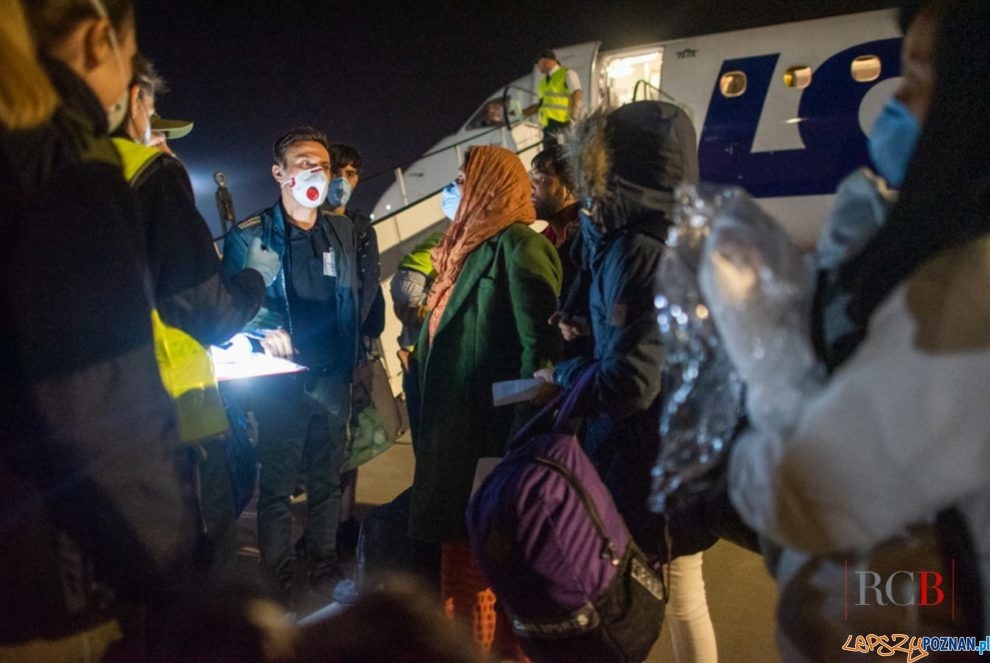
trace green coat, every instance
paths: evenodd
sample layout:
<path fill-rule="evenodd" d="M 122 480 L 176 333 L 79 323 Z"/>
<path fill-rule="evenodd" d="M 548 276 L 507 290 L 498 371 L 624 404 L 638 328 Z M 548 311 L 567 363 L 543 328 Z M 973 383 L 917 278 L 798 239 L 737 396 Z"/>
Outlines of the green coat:
<path fill-rule="evenodd" d="M 480 245 L 466 258 L 431 345 L 425 323 L 414 355 L 414 384 L 419 390 L 418 399 L 409 399 L 422 404 L 418 417 L 413 416 L 416 459 L 409 532 L 414 539 L 438 542 L 466 539 L 465 514 L 478 458 L 501 456 L 511 431 L 534 410 L 527 406 L 493 408 L 491 384 L 498 381 L 532 377 L 535 371 L 558 360 L 561 344 L 559 332 L 547 322 L 555 309 L 563 272 L 556 250 L 546 238 L 518 222 Z"/>

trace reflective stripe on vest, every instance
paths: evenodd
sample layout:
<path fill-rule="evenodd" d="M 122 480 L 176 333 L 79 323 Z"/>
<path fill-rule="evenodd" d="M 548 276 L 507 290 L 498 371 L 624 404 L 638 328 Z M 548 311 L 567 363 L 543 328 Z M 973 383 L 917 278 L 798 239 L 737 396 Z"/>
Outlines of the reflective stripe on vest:
<path fill-rule="evenodd" d="M 153 308 L 151 314 L 156 359 L 162 382 L 176 409 L 180 436 L 183 442 L 192 443 L 222 434 L 228 430 L 228 420 L 220 395 L 211 358 L 205 347 L 183 331 L 163 323 L 157 309 Z M 126 181 L 133 187 L 140 176 L 153 161 L 163 155 L 160 151 L 123 138 L 113 138 L 113 143 L 121 158 Z"/>
<path fill-rule="evenodd" d="M 550 120 L 563 123 L 569 122 L 571 118 L 571 94 L 566 81 L 568 69 L 561 66 L 551 76 L 548 82 L 545 76 L 541 79 L 538 91 L 541 100 L 540 113 L 540 121 L 542 126 L 547 126 Z"/>

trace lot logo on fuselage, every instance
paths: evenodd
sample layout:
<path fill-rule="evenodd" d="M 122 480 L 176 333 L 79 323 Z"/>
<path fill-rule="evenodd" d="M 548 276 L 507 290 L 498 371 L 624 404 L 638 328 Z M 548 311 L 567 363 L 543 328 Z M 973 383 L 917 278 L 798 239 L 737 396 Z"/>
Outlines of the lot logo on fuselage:
<path fill-rule="evenodd" d="M 900 75 L 900 37 L 859 44 L 833 55 L 814 71 L 811 84 L 804 90 L 800 101 L 797 128 L 805 145 L 804 149 L 753 153 L 753 144 L 780 53 L 724 61 L 715 83 L 699 146 L 700 173 L 702 180 L 740 186 L 757 198 L 833 194 L 842 178 L 868 162 L 866 138 L 859 121 L 859 109 L 865 96 L 877 83 Z M 880 58 L 881 74 L 874 82 L 856 82 L 851 73 L 852 62 L 857 56 L 872 56 Z M 720 84 L 723 74 L 738 71 L 745 72 L 747 81 L 746 91 L 739 96 L 727 97 L 721 93 Z"/>

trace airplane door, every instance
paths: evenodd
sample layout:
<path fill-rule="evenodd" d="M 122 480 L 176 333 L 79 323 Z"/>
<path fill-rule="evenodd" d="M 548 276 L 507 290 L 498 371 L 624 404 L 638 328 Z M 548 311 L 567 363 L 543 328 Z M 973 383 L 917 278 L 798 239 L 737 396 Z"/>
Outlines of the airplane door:
<path fill-rule="evenodd" d="M 663 47 L 653 46 L 603 55 L 599 68 L 601 99 L 613 106 L 619 106 L 628 103 L 647 99 L 660 100 L 661 79 L 663 59 Z"/>

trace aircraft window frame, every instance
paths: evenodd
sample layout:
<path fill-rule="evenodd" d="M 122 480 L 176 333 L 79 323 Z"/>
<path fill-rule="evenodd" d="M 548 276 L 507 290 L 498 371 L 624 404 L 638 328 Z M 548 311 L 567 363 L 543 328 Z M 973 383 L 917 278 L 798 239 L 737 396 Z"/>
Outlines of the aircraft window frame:
<path fill-rule="evenodd" d="M 796 65 L 788 68 L 783 75 L 783 82 L 786 87 L 794 89 L 805 89 L 812 83 L 813 77 L 813 71 L 811 67 L 806 65 Z"/>
<path fill-rule="evenodd" d="M 882 73 L 882 63 L 879 57 L 871 54 L 857 56 L 853 59 L 850 65 L 850 72 L 852 77 L 856 82 L 863 83 L 870 83 L 879 79 Z M 867 69 L 867 67 L 875 67 L 875 69 Z"/>
<path fill-rule="evenodd" d="M 487 99 L 464 125 L 464 130 L 470 130 L 489 129 L 505 126 L 501 110 L 496 122 L 488 111 L 489 107 L 494 104 L 502 105 L 503 99 L 501 97 Z M 514 121 L 517 117 L 517 113 L 513 103 L 514 99 L 513 95 L 509 95 L 506 100 L 509 105 L 509 112 L 510 122 Z"/>
<path fill-rule="evenodd" d="M 735 70 L 724 73 L 719 79 L 719 89 L 722 95 L 727 98 L 734 98 L 742 96 L 746 92 L 748 85 L 748 81 L 746 73 L 740 70 Z M 737 85 L 740 80 L 742 85 L 737 90 L 733 86 Z"/>

